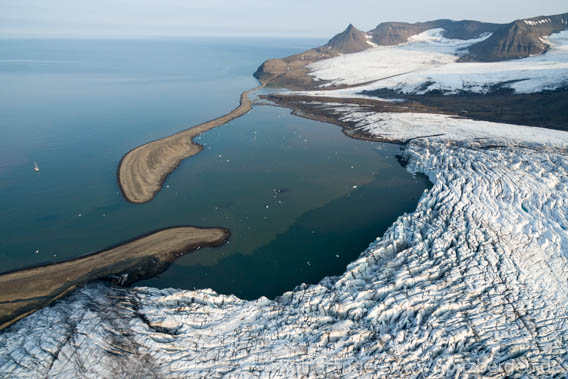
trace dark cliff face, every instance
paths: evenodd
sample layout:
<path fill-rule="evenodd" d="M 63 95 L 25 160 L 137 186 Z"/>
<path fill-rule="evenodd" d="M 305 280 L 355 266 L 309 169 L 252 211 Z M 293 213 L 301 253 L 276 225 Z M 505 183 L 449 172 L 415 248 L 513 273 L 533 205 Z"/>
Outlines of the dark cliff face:
<path fill-rule="evenodd" d="M 557 33 L 568 29 L 568 13 L 560 15 L 535 17 L 530 19 L 519 20 L 501 26 L 486 40 L 471 46 L 469 49 L 469 54 L 462 60 L 485 61 L 496 61 L 521 58 L 544 53 L 549 47 L 542 39 L 554 33 Z"/>

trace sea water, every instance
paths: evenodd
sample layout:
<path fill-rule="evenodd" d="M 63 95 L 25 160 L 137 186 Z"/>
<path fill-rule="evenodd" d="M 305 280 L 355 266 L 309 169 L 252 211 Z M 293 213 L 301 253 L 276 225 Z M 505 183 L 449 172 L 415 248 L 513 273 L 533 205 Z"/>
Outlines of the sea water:
<path fill-rule="evenodd" d="M 248 299 L 264 296 L 274 297 L 302 283 L 314 283 L 329 275 L 337 275 L 400 215 L 413 209 L 428 183 L 424 176 L 411 176 L 395 159 L 399 146 L 354 140 L 343 135 L 339 127 L 294 116 L 286 109 L 259 105 L 245 116 L 210 131 L 195 139 L 206 148 L 199 154 L 183 162 L 165 181 L 162 191 L 148 204 L 131 204 L 124 199 L 117 185 L 116 172 L 121 156 L 134 147 L 219 116 L 237 106 L 241 92 L 258 84 L 251 74 L 264 59 L 287 56 L 322 43 L 318 40 L 189 38 L 185 39 L 121 40 L 0 40 L 0 272 L 63 259 L 98 250 L 153 230 L 176 225 L 219 226 L 231 229 L 230 243 L 218 248 L 205 248 L 181 258 L 164 273 L 137 285 L 191 289 L 207 288 Z M 32 170 L 36 161 L 41 171 Z"/>

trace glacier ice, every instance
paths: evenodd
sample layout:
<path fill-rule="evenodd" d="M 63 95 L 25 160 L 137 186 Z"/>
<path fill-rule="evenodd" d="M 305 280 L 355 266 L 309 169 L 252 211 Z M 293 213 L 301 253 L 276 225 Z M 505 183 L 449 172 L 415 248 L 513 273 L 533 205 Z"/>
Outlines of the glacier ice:
<path fill-rule="evenodd" d="M 433 29 L 413 37 L 405 44 L 394 46 L 382 46 L 365 50 L 361 52 L 327 59 L 313 63 L 309 66 L 311 75 L 316 79 L 325 81 L 322 87 L 333 85 L 347 85 L 356 87 L 346 89 L 300 92 L 320 96 L 361 97 L 360 92 L 381 89 L 393 90 L 401 94 L 422 94 L 432 91 L 438 91 L 445 94 L 454 94 L 463 92 L 486 93 L 497 87 L 509 89 L 517 93 L 531 93 L 555 89 L 568 86 L 568 31 L 552 34 L 545 41 L 551 47 L 545 54 L 514 60 L 495 62 L 457 62 L 459 55 L 469 46 L 487 37 L 474 40 L 449 40 L 441 36 L 441 29 Z"/>
<path fill-rule="evenodd" d="M 406 124 L 405 115 L 390 115 L 391 122 L 382 123 L 357 109 L 345 108 L 336 112 L 359 123 L 370 131 L 399 140 L 398 130 L 405 125 L 404 138 L 410 137 L 402 151 L 410 171 L 426 173 L 434 185 L 423 194 L 414 212 L 403 215 L 338 277 L 327 278 L 316 285 L 303 285 L 273 300 L 246 301 L 207 290 L 187 291 L 171 289 L 136 288 L 126 289 L 98 283 L 83 288 L 55 304 L 25 318 L 0 334 L 0 376 L 105 377 L 111 376 L 162 377 L 346 377 L 495 375 L 500 376 L 566 375 L 568 371 L 568 133 L 521 130 L 512 139 L 516 126 L 481 123 L 471 129 L 500 130 L 483 138 L 465 134 L 467 127 L 452 132 L 452 127 L 464 121 L 446 117 L 420 121 L 443 125 L 447 138 L 419 138 L 424 131 Z"/>
<path fill-rule="evenodd" d="M 363 104 L 324 103 L 319 101 L 313 101 L 309 104 L 325 109 L 339 120 L 351 124 L 354 130 L 359 130 L 382 140 L 403 142 L 410 139 L 427 137 L 431 139 L 439 139 L 457 141 L 463 141 L 477 139 L 490 139 L 494 142 L 501 141 L 508 143 L 513 141 L 518 142 L 546 144 L 561 147 L 568 147 L 568 133 L 564 131 L 518 125 L 509 125 L 493 122 L 474 120 L 456 116 L 441 114 L 406 112 L 402 113 L 376 112 Z"/>

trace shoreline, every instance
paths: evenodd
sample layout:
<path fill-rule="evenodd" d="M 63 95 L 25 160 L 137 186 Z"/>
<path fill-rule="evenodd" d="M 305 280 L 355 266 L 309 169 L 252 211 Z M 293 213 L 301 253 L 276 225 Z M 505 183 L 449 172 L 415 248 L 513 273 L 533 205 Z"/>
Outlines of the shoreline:
<path fill-rule="evenodd" d="M 144 203 L 152 200 L 161 189 L 164 182 L 169 174 L 178 167 L 182 161 L 203 151 L 203 146 L 193 141 L 194 138 L 207 131 L 227 123 L 248 113 L 254 105 L 247 95 L 265 86 L 261 85 L 254 88 L 243 91 L 240 96 L 240 102 L 238 106 L 228 113 L 216 118 L 194 126 L 171 135 L 147 143 L 134 148 L 127 152 L 120 160 L 117 171 L 117 179 L 120 190 L 126 200 L 136 204 Z"/>
<path fill-rule="evenodd" d="M 164 271 L 180 256 L 202 247 L 217 247 L 225 243 L 230 236 L 230 230 L 223 228 L 203 228 L 192 226 L 179 226 L 156 230 L 113 245 L 104 249 L 57 262 L 41 264 L 11 271 L 0 273 L 0 332 L 17 321 L 50 304 L 82 285 L 98 280 L 108 280 L 122 286 L 127 286 L 139 281 L 152 277 Z"/>
<path fill-rule="evenodd" d="M 272 104 L 262 104 L 290 109 L 293 115 L 336 125 L 342 128 L 343 134 L 351 138 L 368 141 L 391 143 L 405 145 L 409 140 L 403 139 L 383 138 L 371 135 L 359 129 L 355 123 L 337 118 L 337 113 L 331 108 L 325 108 L 325 104 L 357 105 L 363 110 L 378 113 L 417 113 L 445 115 L 457 119 L 467 119 L 508 124 L 514 126 L 521 126 L 538 127 L 553 130 L 568 131 L 566 112 L 562 111 L 564 104 L 568 104 L 567 91 L 563 91 L 523 95 L 501 95 L 499 99 L 494 95 L 464 96 L 411 96 L 400 102 L 392 102 L 361 98 L 341 98 L 333 97 L 274 93 L 260 96 L 260 99 L 270 101 Z M 531 117 L 530 110 L 534 108 L 540 109 L 546 106 L 550 109 L 546 113 L 546 120 L 539 122 Z M 544 100 L 549 100 L 550 104 L 544 105 Z M 472 98 L 474 104 L 467 105 Z"/>
<path fill-rule="evenodd" d="M 347 137 L 363 141 L 387 143 L 399 145 L 404 145 L 409 141 L 394 139 L 382 138 L 361 132 L 348 122 L 337 119 L 332 111 L 316 107 L 326 103 L 339 103 L 376 106 L 385 107 L 384 112 L 409 112 L 410 110 L 401 111 L 396 109 L 402 104 L 408 109 L 408 103 L 398 103 L 384 102 L 379 100 L 361 99 L 348 99 L 324 97 L 292 95 L 268 94 L 259 97 L 272 102 L 272 104 L 263 104 L 263 105 L 280 107 L 289 109 L 294 116 L 300 117 L 337 126 L 341 128 L 341 132 Z M 425 113 L 429 113 L 427 109 L 418 104 L 422 108 L 418 111 Z M 319 103 L 315 106 L 313 102 Z M 312 104 L 307 104 L 307 102 L 312 102 Z"/>

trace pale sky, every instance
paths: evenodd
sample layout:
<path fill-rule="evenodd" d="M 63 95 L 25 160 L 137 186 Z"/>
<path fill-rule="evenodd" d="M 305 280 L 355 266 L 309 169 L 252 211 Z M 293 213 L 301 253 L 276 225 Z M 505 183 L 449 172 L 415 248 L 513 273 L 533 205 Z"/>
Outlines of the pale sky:
<path fill-rule="evenodd" d="M 237 1 L 219 0 L 0 0 L 0 37 L 128 37 L 161 36 L 196 36 L 319 37 L 328 38 L 342 30 L 350 23 L 365 31 L 372 29 L 382 21 L 425 21 L 439 18 L 462 19 L 472 19 L 491 22 L 509 22 L 515 19 L 568 12 L 568 0 L 562 0 L 393 0 L 241 0 Z"/>

